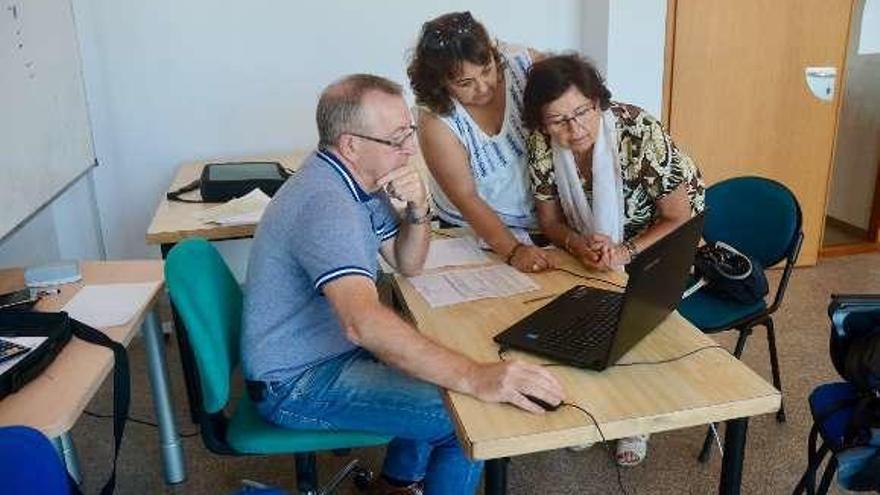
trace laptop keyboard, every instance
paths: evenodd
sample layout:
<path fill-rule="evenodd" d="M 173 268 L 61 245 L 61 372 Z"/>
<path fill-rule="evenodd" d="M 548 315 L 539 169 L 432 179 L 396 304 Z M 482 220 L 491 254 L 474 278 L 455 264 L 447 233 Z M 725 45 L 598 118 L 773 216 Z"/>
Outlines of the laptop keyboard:
<path fill-rule="evenodd" d="M 596 291 L 578 298 L 579 312 L 582 315 L 554 327 L 542 329 L 539 333 L 527 334 L 526 337 L 534 340 L 535 344 L 553 354 L 569 356 L 575 359 L 583 359 L 595 356 L 596 350 L 604 348 L 610 341 L 617 324 L 623 300 L 622 294 Z"/>

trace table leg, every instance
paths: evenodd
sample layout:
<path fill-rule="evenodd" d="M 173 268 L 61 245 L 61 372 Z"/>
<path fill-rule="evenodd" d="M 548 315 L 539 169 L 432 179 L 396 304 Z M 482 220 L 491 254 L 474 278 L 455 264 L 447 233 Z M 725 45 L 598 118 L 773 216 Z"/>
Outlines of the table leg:
<path fill-rule="evenodd" d="M 507 487 L 507 469 L 510 458 L 500 458 L 496 459 L 487 460 L 485 464 L 485 480 L 484 495 L 505 495 Z"/>
<path fill-rule="evenodd" d="M 78 457 L 71 437 L 68 431 L 55 438 L 51 439 L 52 443 L 59 455 L 69 475 L 78 485 L 82 485 L 82 476 L 79 465 Z"/>
<path fill-rule="evenodd" d="M 169 383 L 159 320 L 154 309 L 147 313 L 142 328 L 142 333 L 146 348 L 150 382 L 159 430 L 165 480 L 167 484 L 175 484 L 184 481 L 186 475 L 181 442 L 176 427 L 170 394 Z"/>
<path fill-rule="evenodd" d="M 740 495 L 743 464 L 747 434 L 748 418 L 727 420 L 725 435 L 725 444 L 719 488 L 719 494 L 724 495 Z"/>

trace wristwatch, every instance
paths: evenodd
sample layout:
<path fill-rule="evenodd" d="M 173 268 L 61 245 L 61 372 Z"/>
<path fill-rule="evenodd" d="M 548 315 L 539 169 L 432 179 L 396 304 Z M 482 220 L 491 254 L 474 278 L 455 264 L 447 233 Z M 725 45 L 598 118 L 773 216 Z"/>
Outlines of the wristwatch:
<path fill-rule="evenodd" d="M 430 203 L 427 203 L 425 211 L 421 216 L 416 216 L 414 212 L 414 208 L 407 206 L 405 213 L 405 217 L 407 222 L 414 225 L 419 224 L 424 224 L 430 221 L 432 217 L 432 211 Z"/>
<path fill-rule="evenodd" d="M 638 250 L 635 244 L 632 240 L 624 240 L 621 244 L 626 250 L 628 254 L 631 262 L 638 254 Z"/>

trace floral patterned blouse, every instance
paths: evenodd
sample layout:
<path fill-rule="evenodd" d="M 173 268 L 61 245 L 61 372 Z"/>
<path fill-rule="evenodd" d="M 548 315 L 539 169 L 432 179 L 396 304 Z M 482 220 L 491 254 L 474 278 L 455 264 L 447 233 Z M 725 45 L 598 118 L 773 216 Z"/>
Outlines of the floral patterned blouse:
<path fill-rule="evenodd" d="M 610 109 L 617 119 L 616 127 L 619 135 L 619 145 L 617 157 L 622 173 L 625 218 L 624 239 L 634 238 L 653 223 L 658 212 L 656 202 L 684 183 L 686 187 L 691 208 L 694 213 L 704 210 L 705 187 L 699 170 L 692 159 L 679 149 L 662 127 L 658 120 L 639 107 L 611 101 Z M 547 137 L 539 131 L 531 132 L 528 142 L 529 174 L 532 192 L 536 200 L 550 201 L 558 198 L 551 146 Z M 581 177 L 587 197 L 591 197 L 591 186 Z"/>

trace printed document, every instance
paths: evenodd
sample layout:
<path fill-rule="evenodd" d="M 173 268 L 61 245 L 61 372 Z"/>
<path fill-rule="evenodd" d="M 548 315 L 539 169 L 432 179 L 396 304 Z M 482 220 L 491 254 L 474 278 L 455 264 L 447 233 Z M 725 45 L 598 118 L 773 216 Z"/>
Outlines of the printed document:
<path fill-rule="evenodd" d="M 507 265 L 498 264 L 485 267 L 447 271 L 439 273 L 420 275 L 408 279 L 420 294 L 428 302 L 431 307 L 440 307 L 479 299 L 495 297 L 505 297 L 535 290 L 540 287 L 528 276 Z"/>

